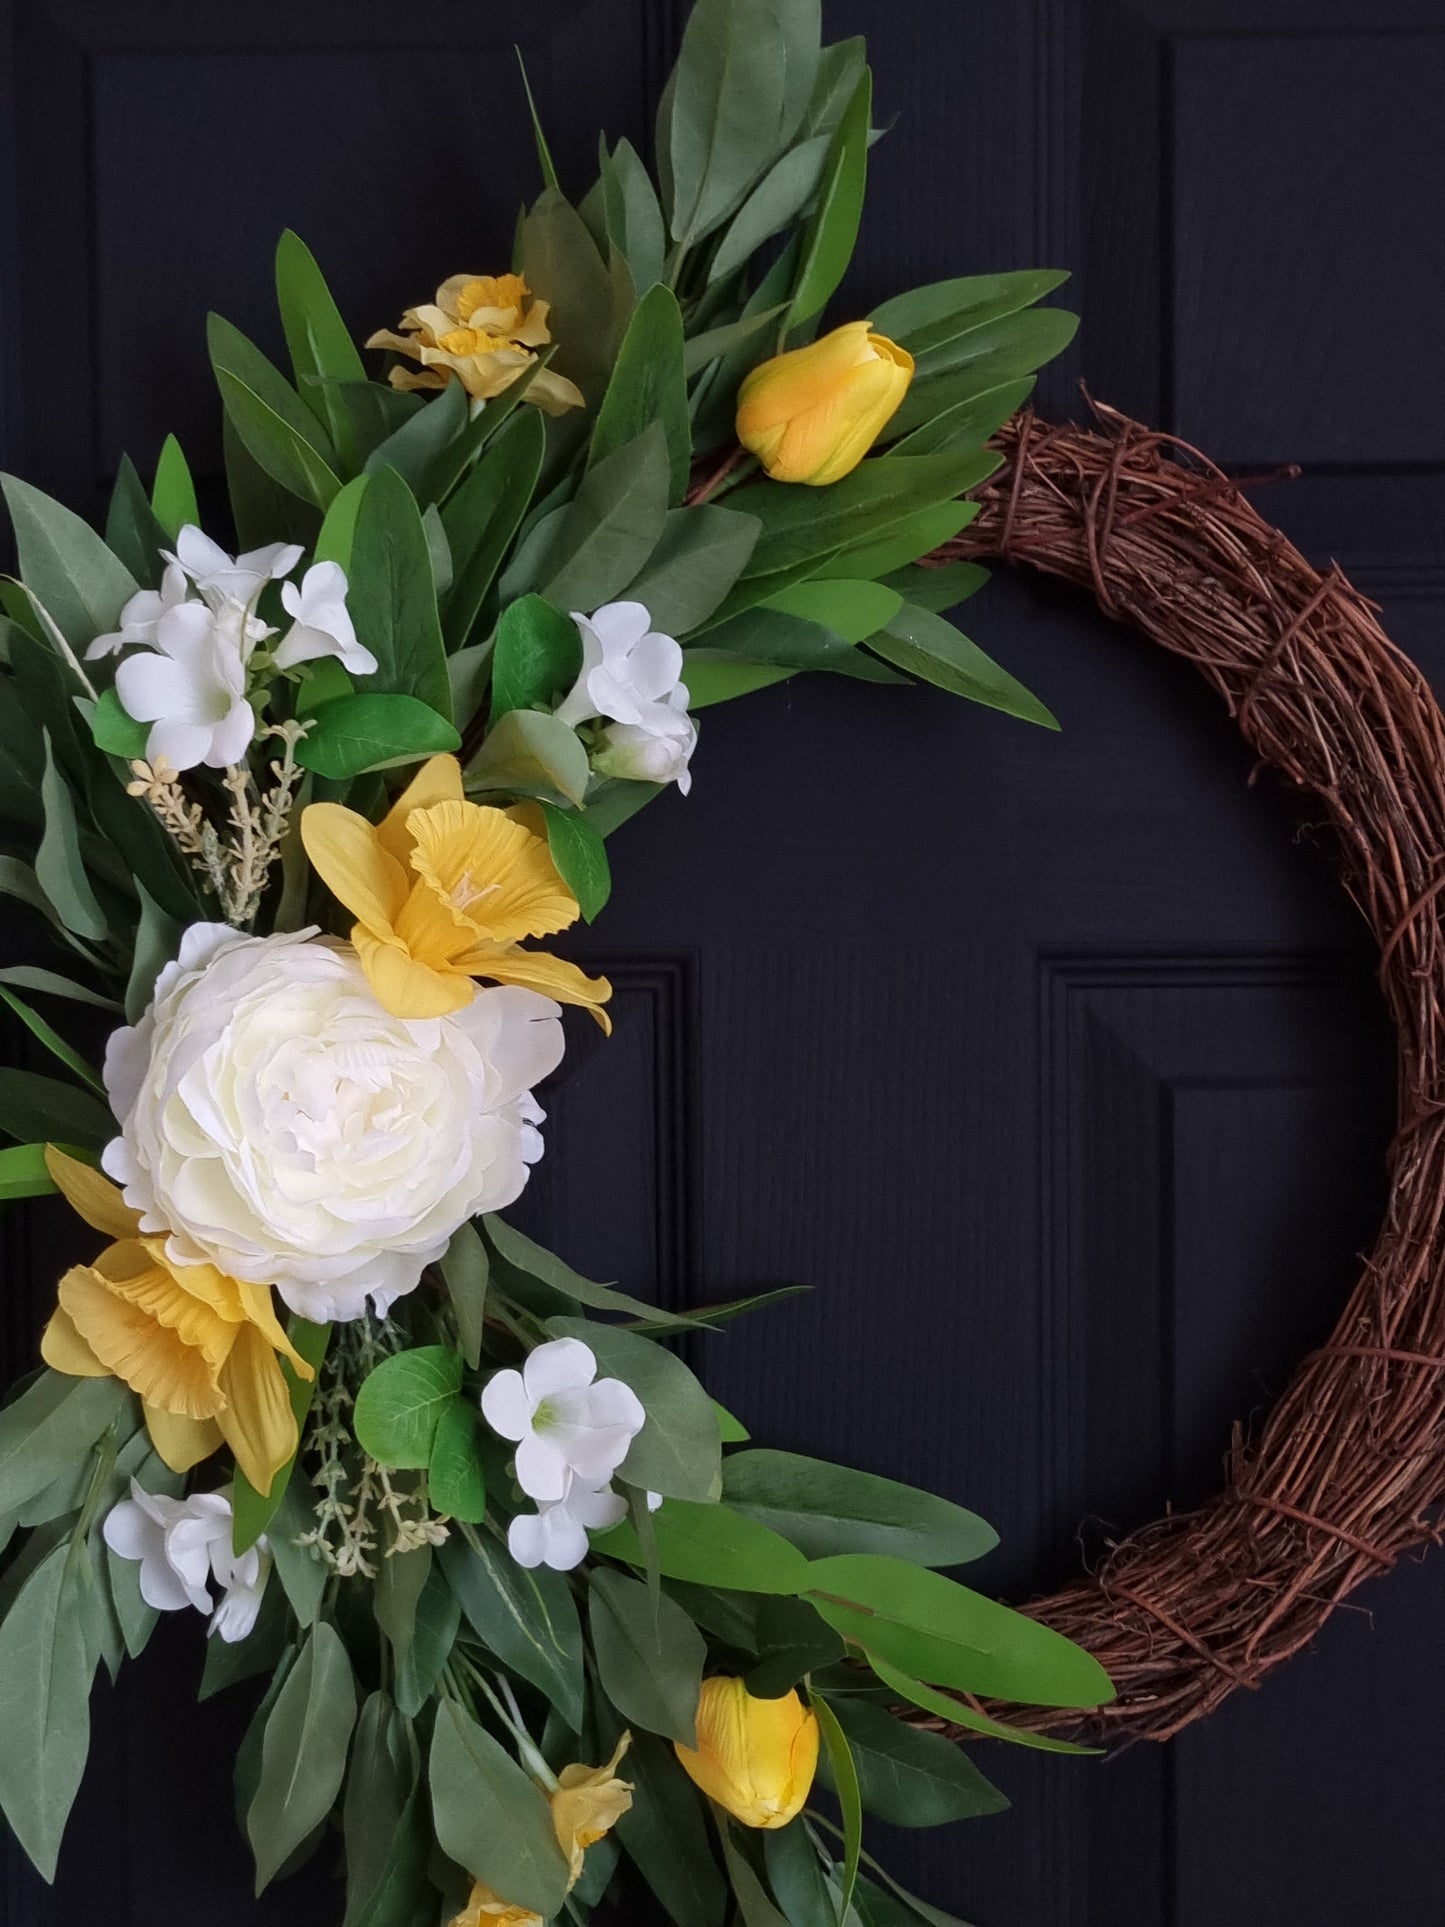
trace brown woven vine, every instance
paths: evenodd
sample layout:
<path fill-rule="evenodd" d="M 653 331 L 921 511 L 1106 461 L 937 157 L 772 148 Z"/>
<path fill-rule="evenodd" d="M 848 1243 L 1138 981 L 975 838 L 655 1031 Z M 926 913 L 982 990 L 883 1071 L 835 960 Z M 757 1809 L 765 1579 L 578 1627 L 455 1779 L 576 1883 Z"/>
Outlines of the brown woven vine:
<path fill-rule="evenodd" d="M 1380 983 L 1398 1033 L 1399 1118 L 1390 1154 L 1392 1189 L 1383 1229 L 1327 1345 L 1306 1357 L 1256 1435 L 1234 1426 L 1223 1491 L 1200 1511 L 1162 1518 L 1117 1542 L 1097 1570 L 1026 1610 L 1091 1649 L 1115 1679 L 1119 1699 L 1088 1721 L 1082 1737 L 1167 1739 L 1305 1647 L 1355 1586 L 1443 1533 L 1435 1511 L 1445 1489 L 1445 735 L 1445 721 L 1422 675 L 1382 633 L 1374 609 L 1333 566 L 1321 574 L 1247 502 L 1237 485 L 1190 447 L 1100 407 L 1096 427 L 1051 426 L 1024 412 L 996 438 L 1005 464 L 982 492 L 978 521 L 930 560 L 995 558 L 1059 576 L 1092 591 L 1099 607 L 1195 665 L 1220 694 L 1260 760 L 1322 800 L 1338 833 L 1344 882 L 1381 948 Z M 1079 1732 L 1077 1715 L 1037 1713 L 1036 1728 Z"/>

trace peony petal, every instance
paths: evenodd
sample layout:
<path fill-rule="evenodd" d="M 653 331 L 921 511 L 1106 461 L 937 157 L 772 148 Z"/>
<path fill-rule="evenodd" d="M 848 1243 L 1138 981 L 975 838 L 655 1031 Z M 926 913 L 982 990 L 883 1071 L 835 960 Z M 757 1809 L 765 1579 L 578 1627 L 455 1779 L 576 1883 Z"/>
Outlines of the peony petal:
<path fill-rule="evenodd" d="M 533 1403 L 526 1390 L 522 1374 L 514 1369 L 504 1369 L 494 1374 L 483 1389 L 480 1398 L 481 1410 L 489 1425 L 502 1438 L 515 1442 L 524 1438 L 530 1429 Z"/>
<path fill-rule="evenodd" d="M 577 1390 L 591 1386 L 596 1376 L 597 1361 L 592 1349 L 579 1339 L 567 1337 L 544 1342 L 531 1351 L 524 1364 L 522 1376 L 527 1396 L 533 1411 L 539 1401 L 560 1392 Z"/>
<path fill-rule="evenodd" d="M 221 1387 L 227 1402 L 215 1419 L 240 1468 L 259 1494 L 268 1496 L 277 1473 L 295 1454 L 299 1443 L 298 1427 L 286 1383 L 274 1351 L 256 1327 L 243 1326 L 221 1375 Z"/>
<path fill-rule="evenodd" d="M 126 1205 L 120 1189 L 94 1168 L 72 1157 L 54 1145 L 46 1145 L 45 1162 L 50 1176 L 71 1206 L 89 1225 L 113 1239 L 135 1237 L 139 1226 L 139 1215 Z"/>
<path fill-rule="evenodd" d="M 310 862 L 335 896 L 370 931 L 378 935 L 389 934 L 408 894 L 408 879 L 400 864 L 383 846 L 376 829 L 357 813 L 335 803 L 318 803 L 309 805 L 301 814 L 301 838 Z"/>
<path fill-rule="evenodd" d="M 184 1473 L 219 1449 L 223 1441 L 219 1428 L 213 1419 L 197 1420 L 172 1414 L 146 1402 L 144 1409 L 146 1427 L 156 1451 L 166 1465 L 174 1472 Z"/>

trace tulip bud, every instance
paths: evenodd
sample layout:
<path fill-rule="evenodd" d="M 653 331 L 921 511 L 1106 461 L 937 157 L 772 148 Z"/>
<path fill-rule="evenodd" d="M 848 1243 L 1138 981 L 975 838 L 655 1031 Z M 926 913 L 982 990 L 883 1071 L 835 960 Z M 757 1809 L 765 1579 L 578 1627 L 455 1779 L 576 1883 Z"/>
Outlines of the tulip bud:
<path fill-rule="evenodd" d="M 795 1690 L 778 1699 L 754 1698 L 738 1678 L 716 1676 L 703 1681 L 696 1721 L 697 1749 L 675 1744 L 676 1755 L 691 1779 L 704 1793 L 746 1826 L 770 1830 L 784 1827 L 802 1810 L 812 1786 L 819 1754 L 819 1730 L 816 1714 L 803 1706 Z"/>
<path fill-rule="evenodd" d="M 768 475 L 777 480 L 819 486 L 835 482 L 856 467 L 901 404 L 914 374 L 914 359 L 903 349 L 861 321 L 844 325 L 815 342 L 770 359 L 750 372 L 739 389 L 736 429 L 740 443 L 759 458 Z"/>

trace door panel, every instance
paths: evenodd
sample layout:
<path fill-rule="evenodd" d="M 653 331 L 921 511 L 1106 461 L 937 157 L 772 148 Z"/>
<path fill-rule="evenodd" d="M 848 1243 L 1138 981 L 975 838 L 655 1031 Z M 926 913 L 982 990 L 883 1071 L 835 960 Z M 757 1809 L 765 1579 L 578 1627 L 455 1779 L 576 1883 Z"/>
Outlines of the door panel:
<path fill-rule="evenodd" d="M 706 715 L 692 797 L 667 796 L 616 836 L 614 902 L 578 948 L 619 985 L 615 1039 L 576 1024 L 522 1221 L 588 1271 L 685 1305 L 785 1281 L 813 1291 L 698 1348 L 716 1394 L 773 1441 L 935 1486 L 984 1511 L 1004 1535 L 981 1579 L 1016 1598 L 1060 1580 L 1107 1534 L 1209 1491 L 1234 1420 L 1260 1409 L 1331 1322 L 1382 1201 L 1392 1047 L 1356 923 L 1294 799 L 1261 778 L 1203 685 L 1056 587 L 1001 577 L 967 613 L 967 626 L 1057 711 L 1057 737 L 922 691 L 803 679 Z M 1308 463 L 1262 504 L 1317 559 L 1336 555 L 1431 674 L 1445 675 L 1445 404 L 1439 358 L 1443 0 L 911 0 L 825 0 L 829 35 L 868 32 L 881 111 L 902 119 L 878 150 L 849 311 L 925 277 L 1043 262 L 1072 265 L 1082 338 L 1041 386 L 1045 412 L 1078 408 L 1074 380 L 1249 472 Z M 597 125 L 641 144 L 684 14 L 667 0 L 535 0 L 516 19 L 486 8 L 418 15 L 375 4 L 15 0 L 5 15 L 9 192 L 0 197 L 0 459 L 93 513 L 126 447 L 144 467 L 173 428 L 214 484 L 219 446 L 201 324 L 210 305 L 277 351 L 268 257 L 283 225 L 310 241 L 359 333 L 384 324 L 451 270 L 500 263 L 535 167 L 510 49 L 518 35 L 564 179 L 585 182 Z M 1426 1559 L 1377 1582 L 1289 1669 L 1168 1749 L 1140 1748 L 1110 1763 L 985 1756 L 1015 1811 L 937 1835 L 877 1834 L 900 1878 L 983 1927 L 1413 1927 L 1438 1915 L 1445 1856 L 1432 1808 L 1445 1771 L 1441 1563 Z M 296 1927 L 336 1920 L 328 1854 L 257 1904 L 229 1815 L 226 1764 L 249 1713 L 245 1689 L 195 1710 L 196 1628 L 167 1623 L 146 1660 L 97 1697 L 96 1750 L 59 1887 L 46 1891 L 8 1846 L 0 1882 L 5 1927 L 186 1919 Z M 58 1212 L 6 1216 L 5 1370 L 25 1369 L 67 1236 Z"/>

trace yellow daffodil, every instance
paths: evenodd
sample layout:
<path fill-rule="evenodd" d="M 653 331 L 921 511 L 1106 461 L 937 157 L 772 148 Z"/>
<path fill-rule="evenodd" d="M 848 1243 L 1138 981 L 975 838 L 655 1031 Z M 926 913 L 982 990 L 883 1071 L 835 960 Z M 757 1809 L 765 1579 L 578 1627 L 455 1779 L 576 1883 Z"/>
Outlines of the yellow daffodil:
<path fill-rule="evenodd" d="M 472 398 L 490 399 L 500 394 L 536 362 L 536 349 L 549 343 L 548 302 L 531 298 L 526 282 L 515 273 L 496 277 L 461 274 L 449 278 L 437 291 L 435 301 L 406 311 L 397 332 L 382 329 L 368 338 L 368 348 L 388 348 L 421 364 L 418 372 L 396 365 L 389 379 L 397 389 L 443 389 L 455 375 Z M 531 381 L 524 398 L 553 416 L 585 403 L 574 383 L 545 367 Z"/>
<path fill-rule="evenodd" d="M 126 1205 L 119 1189 L 96 1171 L 49 1145 L 45 1158 L 53 1181 L 87 1224 L 115 1239 L 92 1264 L 72 1267 L 59 1281 L 59 1304 L 42 1337 L 42 1357 L 52 1369 L 72 1376 L 119 1376 L 142 1399 L 148 1431 L 159 1454 L 174 1471 L 186 1471 L 225 1441 L 248 1480 L 263 1494 L 298 1447 L 298 1428 L 277 1354 L 285 1354 L 300 1375 L 310 1380 L 314 1370 L 295 1350 L 276 1317 L 268 1287 L 234 1280 L 207 1264 L 176 1264 L 167 1256 L 165 1238 L 141 1235 L 138 1214 Z"/>
<path fill-rule="evenodd" d="M 785 1827 L 805 1805 L 816 1773 L 820 1738 L 817 1718 L 793 1690 L 777 1700 L 754 1698 L 737 1677 L 717 1676 L 703 1681 L 697 1717 L 697 1748 L 674 1743 L 675 1752 L 685 1771 L 704 1793 L 747 1827 L 769 1830 Z"/>
<path fill-rule="evenodd" d="M 815 342 L 770 359 L 749 372 L 739 388 L 736 429 L 740 443 L 759 458 L 770 478 L 820 487 L 837 481 L 858 465 L 903 401 L 914 374 L 914 360 L 905 350 L 861 321 L 843 325 Z"/>
<path fill-rule="evenodd" d="M 589 979 L 575 964 L 521 946 L 519 938 L 557 933 L 576 920 L 580 908 L 555 871 L 545 836 L 529 824 L 527 806 L 508 811 L 467 801 L 459 763 L 445 754 L 427 762 L 379 826 L 338 804 L 312 804 L 302 813 L 301 837 L 314 869 L 357 920 L 350 937 L 378 1001 L 393 1015 L 413 1020 L 441 1016 L 465 1007 L 476 993 L 472 978 L 525 986 L 560 1001 L 587 1007 L 607 1031 L 611 1025 L 602 1007 L 612 992 L 606 979 Z"/>
<path fill-rule="evenodd" d="M 616 1777 L 618 1767 L 630 1743 L 630 1734 L 624 1734 L 608 1764 L 595 1768 L 576 1763 L 563 1769 L 556 1787 L 548 1795 L 556 1837 L 569 1863 L 569 1892 L 582 1875 L 586 1850 L 606 1835 L 632 1804 L 632 1786 Z M 541 1915 L 503 1900 L 486 1882 L 476 1881 L 466 1907 L 453 1917 L 450 1927 L 544 1927 Z"/>

